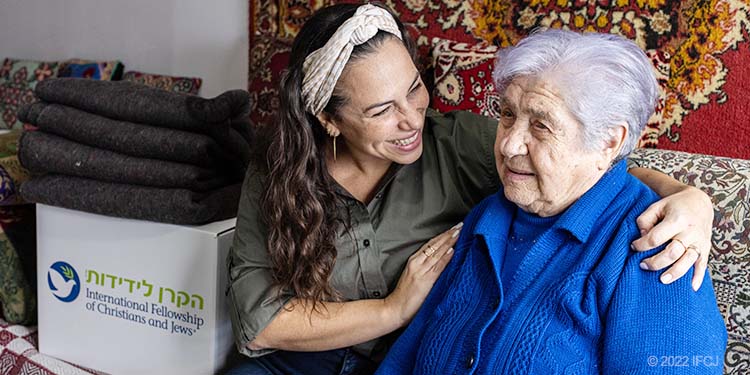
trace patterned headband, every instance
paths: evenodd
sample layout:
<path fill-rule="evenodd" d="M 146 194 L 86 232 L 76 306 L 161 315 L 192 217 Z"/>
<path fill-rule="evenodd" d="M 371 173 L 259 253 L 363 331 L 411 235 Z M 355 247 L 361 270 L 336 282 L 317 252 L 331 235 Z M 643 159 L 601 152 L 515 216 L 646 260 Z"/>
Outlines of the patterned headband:
<path fill-rule="evenodd" d="M 307 56 L 303 65 L 304 78 L 302 84 L 302 94 L 306 111 L 316 115 L 320 114 L 328 103 L 336 83 L 349 59 L 354 47 L 366 42 L 376 35 L 379 30 L 387 31 L 402 40 L 401 33 L 395 21 L 390 13 L 384 9 L 370 4 L 366 4 L 359 7 L 354 15 L 340 26 L 324 46 Z"/>

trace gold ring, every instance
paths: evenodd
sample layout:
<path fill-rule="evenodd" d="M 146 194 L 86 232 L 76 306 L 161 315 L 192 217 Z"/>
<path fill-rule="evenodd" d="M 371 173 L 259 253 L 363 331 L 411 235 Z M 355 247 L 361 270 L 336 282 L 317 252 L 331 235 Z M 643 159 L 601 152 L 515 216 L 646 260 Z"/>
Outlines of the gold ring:
<path fill-rule="evenodd" d="M 698 256 L 699 259 L 701 255 L 701 254 L 699 250 L 698 250 L 696 246 L 691 244 L 686 249 L 686 253 L 688 250 L 692 250 L 695 251 Z"/>
<path fill-rule="evenodd" d="M 428 245 L 427 248 L 422 251 L 427 257 L 429 257 L 433 255 L 435 253 L 436 249 L 430 245 Z"/>

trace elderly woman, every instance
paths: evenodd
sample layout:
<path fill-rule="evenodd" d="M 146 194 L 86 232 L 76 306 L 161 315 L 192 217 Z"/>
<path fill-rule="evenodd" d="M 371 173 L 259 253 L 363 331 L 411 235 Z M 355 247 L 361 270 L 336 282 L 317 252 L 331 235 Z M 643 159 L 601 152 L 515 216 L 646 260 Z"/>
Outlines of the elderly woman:
<path fill-rule="evenodd" d="M 494 77 L 502 98 L 500 123 L 494 148 L 496 164 L 503 188 L 476 206 L 468 216 L 453 258 L 412 323 L 392 348 L 378 373 L 387 374 L 429 374 L 468 373 L 495 374 L 668 373 L 679 365 L 681 373 L 720 373 L 727 334 L 707 275 L 703 289 L 693 293 L 685 279 L 666 286 L 656 283 L 656 274 L 639 270 L 641 261 L 650 254 L 629 252 L 629 244 L 640 235 L 635 218 L 659 197 L 654 192 L 627 173 L 624 159 L 632 151 L 657 101 L 657 84 L 648 58 L 632 41 L 614 35 L 548 30 L 533 35 L 499 53 Z"/>
<path fill-rule="evenodd" d="M 492 150 L 498 121 L 464 112 L 444 115 L 428 110 L 429 97 L 410 53 L 412 45 L 401 23 L 381 6 L 348 4 L 328 7 L 315 14 L 301 30 L 292 47 L 288 71 L 281 83 L 281 114 L 277 123 L 260 136 L 267 146 L 259 148 L 259 161 L 247 176 L 240 204 L 234 243 L 228 257 L 230 313 L 238 349 L 249 358 L 231 373 L 258 374 L 279 373 L 328 374 L 372 372 L 396 335 L 388 335 L 405 326 L 411 320 L 449 259 L 461 225 L 453 227 L 472 207 L 499 188 Z M 675 264 L 663 274 L 677 280 L 695 263 L 698 274 L 704 272 L 707 257 L 712 207 L 703 193 L 660 175 L 642 169 L 637 173 L 667 197 L 640 219 L 647 234 L 633 245 L 643 251 L 676 236 L 691 250 L 675 245 L 646 262 L 647 268 L 658 269 Z"/>

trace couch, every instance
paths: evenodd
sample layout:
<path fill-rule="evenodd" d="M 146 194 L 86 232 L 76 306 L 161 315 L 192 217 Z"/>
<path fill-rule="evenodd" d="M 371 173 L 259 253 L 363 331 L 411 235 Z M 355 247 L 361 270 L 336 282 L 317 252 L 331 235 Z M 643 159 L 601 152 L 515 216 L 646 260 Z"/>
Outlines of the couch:
<path fill-rule="evenodd" d="M 384 2 L 396 11 L 418 44 L 418 60 L 425 81 L 432 90 L 431 106 L 442 111 L 461 109 L 496 117 L 497 99 L 490 75 L 496 49 L 514 43 L 537 26 L 543 26 L 617 33 L 635 40 L 652 60 L 663 92 L 662 98 L 641 139 L 640 146 L 630 158 L 630 164 L 660 171 L 706 192 L 714 202 L 714 226 L 709 267 L 717 297 L 717 303 L 726 323 L 729 339 L 723 362 L 724 374 L 748 374 L 750 370 L 750 161 L 750 136 L 742 110 L 747 96 L 739 88 L 750 83 L 750 71 L 742 67 L 742 58 L 750 52 L 745 31 L 749 5 L 739 1 L 599 1 L 595 2 L 517 1 L 391 0 Z M 251 118 L 259 127 L 271 123 L 279 105 L 276 85 L 288 60 L 292 39 L 313 11 L 337 1 L 267 0 L 250 0 L 250 65 L 248 86 L 254 101 Z"/>
<path fill-rule="evenodd" d="M 750 160 L 735 159 L 675 151 L 641 148 L 634 151 L 629 161 L 632 166 L 640 166 L 662 171 L 686 183 L 700 188 L 711 196 L 714 204 L 714 226 L 712 238 L 713 245 L 709 267 L 717 297 L 717 302 L 726 324 L 729 340 L 723 361 L 725 374 L 742 375 L 750 373 L 750 199 Z M 36 349 L 37 339 L 36 328 L 8 324 L 0 319 L 0 374 L 91 374 L 95 372 L 40 354 Z"/>

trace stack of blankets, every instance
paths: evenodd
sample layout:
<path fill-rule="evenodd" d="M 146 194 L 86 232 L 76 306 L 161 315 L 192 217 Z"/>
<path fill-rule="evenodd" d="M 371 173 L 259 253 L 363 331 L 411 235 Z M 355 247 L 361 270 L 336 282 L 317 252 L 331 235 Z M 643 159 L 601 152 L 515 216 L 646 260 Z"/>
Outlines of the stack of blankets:
<path fill-rule="evenodd" d="M 242 181 L 250 158 L 249 94 L 242 90 L 232 90 L 212 99 L 175 93 L 128 82 L 99 81 L 69 78 L 43 80 L 36 86 L 35 93 L 42 101 L 20 108 L 19 119 L 35 126 L 38 130 L 26 132 L 20 139 L 19 156 L 22 165 L 32 173 L 32 178 L 21 186 L 21 196 L 29 201 L 111 216 L 179 224 L 200 224 L 236 216 Z"/>

